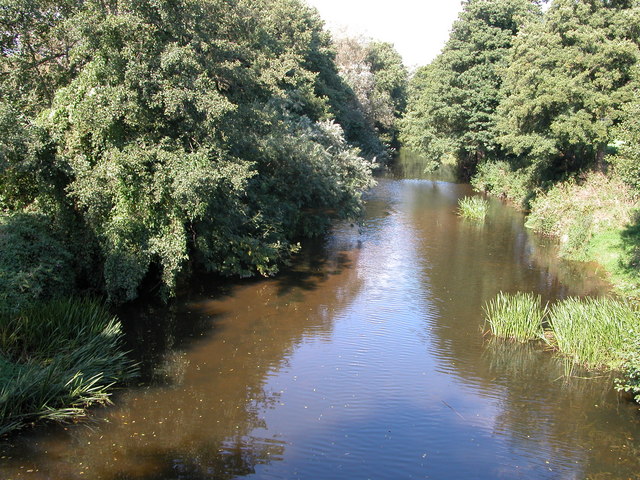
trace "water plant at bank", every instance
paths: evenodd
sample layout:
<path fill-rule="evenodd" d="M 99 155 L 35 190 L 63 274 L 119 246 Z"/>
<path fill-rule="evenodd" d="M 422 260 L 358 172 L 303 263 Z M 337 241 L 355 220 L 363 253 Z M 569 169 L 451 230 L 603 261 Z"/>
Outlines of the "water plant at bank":
<path fill-rule="evenodd" d="M 542 306 L 541 296 L 526 292 L 511 294 L 500 292 L 495 298 L 487 302 L 484 308 L 486 320 L 493 335 L 503 338 L 525 342 L 542 338 L 543 334 L 542 322 L 547 313 L 547 305 Z"/>
<path fill-rule="evenodd" d="M 115 384 L 126 381 L 135 375 L 136 368 L 123 350 L 121 326 L 118 320 L 99 302 L 89 299 L 77 299 L 71 298 L 34 304 L 17 313 L 3 311 L 0 315 L 0 435 L 36 422 L 47 420 L 66 421 L 84 416 L 88 407 L 92 405 L 109 403 L 109 398 Z"/>
<path fill-rule="evenodd" d="M 541 339 L 550 347 L 561 355 L 584 367 L 592 369 L 621 370 L 625 375 L 617 381 L 617 389 L 632 393 L 636 400 L 640 400 L 640 311 L 628 301 L 610 297 L 592 298 L 579 298 L 571 297 L 561 300 L 550 306 L 542 304 L 540 297 L 531 293 L 520 292 L 515 294 L 508 294 L 500 292 L 495 298 L 487 302 L 484 309 L 486 321 L 489 325 L 491 333 L 498 337 L 523 341 Z"/>
<path fill-rule="evenodd" d="M 485 219 L 488 208 L 488 201 L 481 197 L 475 196 L 459 198 L 458 205 L 458 215 L 464 218 L 477 221 L 481 221 Z"/>

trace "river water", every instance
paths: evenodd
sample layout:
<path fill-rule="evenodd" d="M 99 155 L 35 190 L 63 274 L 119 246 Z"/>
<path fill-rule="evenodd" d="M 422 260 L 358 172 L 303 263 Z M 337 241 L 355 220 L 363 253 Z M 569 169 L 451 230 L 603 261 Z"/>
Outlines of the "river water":
<path fill-rule="evenodd" d="M 473 194 L 469 186 L 427 177 L 418 159 L 406 154 L 392 173 L 382 178 L 368 197 L 366 215 L 360 224 L 342 223 L 327 238 L 306 246 L 289 270 L 272 279 L 221 284 L 217 279 L 199 278 L 169 306 L 149 304 L 124 311 L 128 335 L 144 373 L 140 384 L 115 395 L 115 406 L 94 410 L 90 421 L 78 425 L 43 427 L 11 437 L 0 448 L 0 478 L 139 480 L 182 479 L 517 479 L 640 479 L 640 415 L 637 408 L 613 392 L 611 376 L 582 373 L 537 345 L 520 345 L 493 340 L 483 333 L 483 304 L 500 291 L 534 291 L 550 301 L 570 295 L 603 295 L 608 291 L 595 266 L 557 262 L 553 245 L 523 229 L 523 215 L 493 199 L 484 225 L 462 220 L 455 213 L 459 197 Z"/>

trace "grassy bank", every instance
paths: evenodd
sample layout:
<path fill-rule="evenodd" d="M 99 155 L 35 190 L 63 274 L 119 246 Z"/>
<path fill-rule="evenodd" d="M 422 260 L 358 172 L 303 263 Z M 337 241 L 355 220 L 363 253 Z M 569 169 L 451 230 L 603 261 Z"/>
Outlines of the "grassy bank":
<path fill-rule="evenodd" d="M 122 350 L 122 335 L 119 322 L 101 304 L 91 300 L 67 299 L 33 305 L 17 313 L 0 313 L 0 435 L 32 423 L 44 420 L 66 421 L 83 416 L 90 405 L 108 403 L 113 385 L 133 377 L 135 368 Z"/>
<path fill-rule="evenodd" d="M 632 393 L 638 402 L 640 398 L 640 311 L 630 302 L 612 298 L 568 298 L 558 302 L 551 306 L 542 305 L 539 297 L 529 293 L 505 294 L 501 293 L 485 305 L 486 321 L 491 332 L 496 336 L 523 341 L 540 339 L 558 353 L 587 368 L 596 369 L 619 370 L 624 372 L 624 376 L 618 381 L 618 388 Z"/>

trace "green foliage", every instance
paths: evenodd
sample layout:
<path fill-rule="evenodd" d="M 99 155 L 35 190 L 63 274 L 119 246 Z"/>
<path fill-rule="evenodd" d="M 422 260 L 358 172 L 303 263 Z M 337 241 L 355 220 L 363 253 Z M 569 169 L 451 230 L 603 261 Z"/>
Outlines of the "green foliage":
<path fill-rule="evenodd" d="M 474 196 L 472 197 L 463 197 L 458 200 L 458 215 L 464 218 L 477 221 L 483 221 L 486 216 L 488 208 L 488 201 L 482 197 Z"/>
<path fill-rule="evenodd" d="M 582 178 L 580 182 L 573 180 L 557 184 L 547 192 L 537 197 L 531 204 L 531 211 L 525 226 L 543 234 L 558 237 L 561 242 L 561 256 L 577 260 L 591 260 L 590 241 L 598 234 L 613 230 L 622 230 L 631 220 L 635 202 L 628 187 L 618 180 L 611 179 L 600 173 L 591 173 Z"/>
<path fill-rule="evenodd" d="M 640 27 L 640 10 L 631 2 L 555 0 L 542 19 L 528 23 L 513 44 L 503 76 L 502 90 L 504 97 L 497 111 L 496 123 L 499 134 L 498 141 L 506 151 L 522 158 L 552 179 L 593 166 L 603 170 L 605 149 L 612 140 L 615 125 L 621 121 L 623 105 L 631 99 L 631 74 L 639 56 L 637 32 Z"/>
<path fill-rule="evenodd" d="M 25 208 L 51 217 L 50 232 L 60 232 L 76 262 L 75 271 L 85 276 L 79 281 L 103 287 L 112 303 L 134 299 L 143 280 L 151 275 L 159 276 L 162 294 L 170 294 L 191 259 L 206 269 L 229 275 L 273 274 L 296 248 L 298 237 L 319 234 L 332 216 L 345 217 L 359 213 L 361 191 L 371 185 L 371 164 L 345 142 L 343 129 L 332 121 L 348 117 L 353 93 L 340 79 L 334 60 L 333 46 L 316 11 L 297 0 L 211 0 L 90 2 L 54 5 L 10 0 L 0 15 L 3 71 L 9 73 L 0 78 L 0 207 L 13 212 Z M 401 68 L 383 47 L 374 59 L 381 74 L 380 93 L 396 87 L 389 64 Z M 358 129 L 350 128 L 349 137 L 358 142 Z M 97 271 L 103 274 L 102 282 L 90 282 Z"/>
<path fill-rule="evenodd" d="M 501 292 L 484 306 L 485 317 L 493 334 L 500 337 L 513 339 L 524 342 L 531 340 L 544 339 L 547 344 L 564 356 L 570 357 L 575 363 L 591 368 L 605 368 L 614 370 L 626 366 L 627 380 L 618 380 L 619 389 L 636 392 L 638 364 L 638 339 L 640 335 L 639 310 L 629 302 L 609 297 L 593 298 L 569 298 L 559 301 L 552 306 L 542 305 L 540 296 L 521 292 L 512 295 Z"/>
<path fill-rule="evenodd" d="M 471 178 L 471 183 L 475 190 L 488 193 L 494 196 L 514 202 L 516 206 L 523 208 L 527 208 L 531 196 L 532 182 L 531 176 L 526 169 L 514 170 L 511 164 L 505 161 L 496 161 L 494 162 L 485 162 L 477 166 L 477 173 Z"/>
<path fill-rule="evenodd" d="M 633 100 L 623 106 L 622 113 L 622 120 L 617 128 L 614 132 L 615 136 L 615 140 L 614 145 L 616 149 L 616 154 L 610 157 L 609 160 L 613 167 L 614 174 L 637 191 L 640 191 L 640 125 L 637 120 L 640 116 L 640 102 L 638 99 L 638 89 L 637 70 L 636 68 L 633 84 L 635 94 Z"/>
<path fill-rule="evenodd" d="M 629 352 L 626 357 L 623 366 L 623 377 L 616 380 L 616 389 L 619 391 L 624 391 L 630 393 L 636 402 L 640 404 L 640 334 L 636 333 L 635 337 L 628 341 L 629 345 Z"/>
<path fill-rule="evenodd" d="M 51 220 L 42 214 L 24 213 L 0 215 L 0 301 L 5 309 L 14 312 L 33 302 L 71 294 L 74 289 L 73 255 L 52 232 Z"/>
<path fill-rule="evenodd" d="M 638 334 L 640 327 L 638 312 L 633 306 L 626 302 L 610 298 L 568 298 L 554 305 L 550 310 L 548 318 L 552 335 L 545 337 L 550 345 L 559 350 L 562 354 L 572 358 L 574 362 L 593 368 L 603 368 L 617 369 L 622 366 L 630 351 L 629 339 Z"/>
<path fill-rule="evenodd" d="M 442 52 L 431 65 L 418 71 L 411 82 L 408 112 L 402 126 L 402 140 L 414 150 L 436 159 L 448 152 L 455 154 L 459 165 L 470 177 L 476 164 L 499 153 L 494 132 L 494 113 L 504 94 L 500 88 L 502 81 L 500 71 L 507 63 L 508 54 L 517 32 L 525 21 L 540 14 L 540 9 L 536 2 L 525 0 L 472 0 L 464 3 L 463 10 L 453 28 L 449 39 Z"/>
<path fill-rule="evenodd" d="M 532 293 L 520 292 L 513 294 L 507 294 L 501 291 L 495 298 L 486 303 L 484 308 L 486 320 L 493 335 L 522 342 L 543 338 L 543 322 L 547 312 L 547 306 L 542 306 L 541 297 Z"/>
<path fill-rule="evenodd" d="M 122 339 L 119 322 L 109 314 L 105 308 L 93 301 L 73 299 L 34 304 L 22 310 L 19 314 L 3 312 L 0 317 L 0 435 L 39 420 L 53 420 L 60 421 L 84 415 L 87 406 L 98 403 L 108 403 L 111 389 L 114 383 L 123 381 L 135 374 L 135 370 L 121 349 Z"/>
<path fill-rule="evenodd" d="M 352 90 L 356 98 L 355 109 L 359 111 L 366 122 L 366 128 L 370 129 L 378 134 L 388 152 L 398 147 L 398 126 L 399 120 L 406 107 L 408 82 L 408 74 L 401 57 L 390 43 L 372 42 L 361 38 L 339 38 L 336 43 L 337 53 L 336 59 L 341 77 Z"/>

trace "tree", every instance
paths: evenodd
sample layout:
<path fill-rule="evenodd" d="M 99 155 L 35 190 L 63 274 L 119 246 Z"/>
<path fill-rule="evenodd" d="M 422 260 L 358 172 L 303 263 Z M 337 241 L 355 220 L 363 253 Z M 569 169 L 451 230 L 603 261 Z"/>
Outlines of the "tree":
<path fill-rule="evenodd" d="M 470 0 L 465 3 L 459 18 L 454 24 L 450 37 L 442 52 L 428 68 L 423 68 L 412 80 L 410 104 L 403 127 L 403 138 L 406 143 L 429 156 L 441 156 L 444 148 L 449 148 L 461 168 L 471 174 L 477 163 L 482 161 L 490 154 L 497 155 L 498 146 L 494 134 L 494 112 L 502 99 L 500 70 L 507 64 L 507 56 L 516 35 L 523 24 L 541 13 L 539 2 L 526 0 Z"/>
<path fill-rule="evenodd" d="M 336 59 L 340 74 L 347 84 L 353 91 L 357 100 L 355 108 L 361 112 L 369 128 L 377 134 L 389 150 L 398 148 L 398 123 L 406 107 L 407 98 L 408 74 L 401 57 L 390 43 L 370 41 L 364 38 L 344 37 L 336 41 L 337 54 Z"/>
<path fill-rule="evenodd" d="M 519 157 L 521 163 L 532 166 L 540 178 L 553 178 L 594 166 L 604 170 L 605 147 L 613 140 L 614 127 L 621 121 L 623 105 L 632 98 L 630 84 L 632 69 L 638 60 L 638 33 L 640 29 L 640 12 L 633 2 L 600 0 L 556 0 L 542 19 L 527 26 L 517 38 L 509 58 L 509 65 L 504 71 L 503 93 L 505 97 L 498 110 L 497 129 L 499 133 L 499 142 L 506 151 Z"/>
<path fill-rule="evenodd" d="M 63 232 L 81 232 L 68 247 L 79 263 L 92 262 L 92 271 L 102 271 L 103 288 L 114 303 L 131 300 L 146 277 L 157 277 L 165 295 L 172 292 L 180 273 L 191 263 L 227 275 L 272 274 L 296 247 L 298 237 L 319 234 L 330 216 L 354 216 L 361 206 L 360 192 L 371 184 L 371 166 L 343 139 L 341 127 L 333 122 L 331 97 L 318 94 L 324 85 L 318 80 L 324 68 L 335 68 L 330 42 L 315 11 L 296 0 L 165 0 L 155 1 L 119 0 L 108 2 L 90 0 L 61 11 L 57 5 L 34 3 L 26 18 L 51 18 L 51 26 L 40 31 L 30 23 L 20 24 L 19 33 L 4 39 L 2 90 L 0 114 L 0 193 L 4 208 L 13 211 L 25 208 L 51 217 L 53 226 L 64 221 Z M 49 60 L 49 42 L 32 40 L 40 53 L 33 57 L 21 37 L 51 39 L 54 31 L 64 44 L 55 43 L 56 60 Z M 18 74 L 36 85 L 31 96 L 10 89 L 19 83 Z M 40 78 L 40 58 L 63 66 L 46 68 L 47 76 Z M 98 255 L 79 255 L 90 241 Z M 8 74 L 15 64 L 23 69 Z"/>

